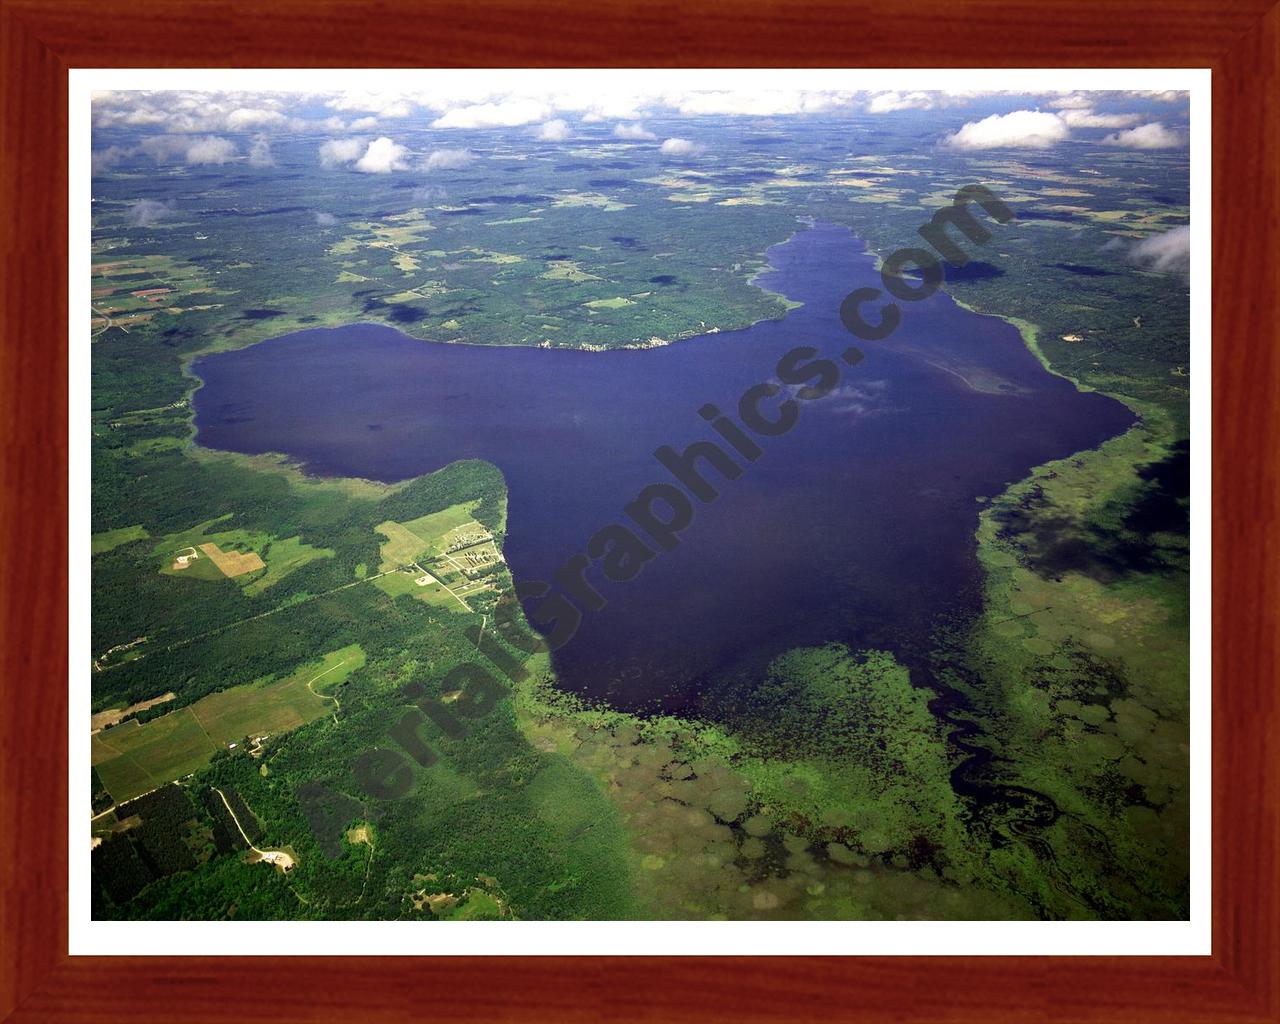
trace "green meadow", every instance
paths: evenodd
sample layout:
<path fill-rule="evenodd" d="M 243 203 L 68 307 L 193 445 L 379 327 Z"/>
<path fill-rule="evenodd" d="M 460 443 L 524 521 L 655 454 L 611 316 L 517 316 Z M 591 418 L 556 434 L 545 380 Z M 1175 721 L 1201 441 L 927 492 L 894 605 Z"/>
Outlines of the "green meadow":
<path fill-rule="evenodd" d="M 141 525 L 134 525 L 93 534 L 90 553 L 94 555 L 112 550 L 120 545 L 137 540 L 146 539 L 149 535 Z"/>
<path fill-rule="evenodd" d="M 321 694 L 341 684 L 366 662 L 359 645 L 351 644 L 302 667 L 288 677 L 227 689 L 203 698 L 189 705 L 139 724 L 135 718 L 93 735 L 91 761 L 105 788 L 118 804 L 171 780 L 183 778 L 207 764 L 214 753 L 254 737 L 284 733 L 331 712 L 335 703 Z"/>
<path fill-rule="evenodd" d="M 183 579 L 204 580 L 218 580 L 228 578 L 208 556 L 200 552 L 182 568 L 177 567 L 176 558 L 182 554 L 189 555 L 202 544 L 213 543 L 223 552 L 256 553 L 265 564 L 263 568 L 233 577 L 248 596 L 257 595 L 271 587 L 299 568 L 316 559 L 333 558 L 333 549 L 310 546 L 298 536 L 280 538 L 261 530 L 238 529 L 209 532 L 212 528 L 232 518 L 230 512 L 187 530 L 166 536 L 156 544 L 154 551 L 160 563 L 159 572 Z"/>

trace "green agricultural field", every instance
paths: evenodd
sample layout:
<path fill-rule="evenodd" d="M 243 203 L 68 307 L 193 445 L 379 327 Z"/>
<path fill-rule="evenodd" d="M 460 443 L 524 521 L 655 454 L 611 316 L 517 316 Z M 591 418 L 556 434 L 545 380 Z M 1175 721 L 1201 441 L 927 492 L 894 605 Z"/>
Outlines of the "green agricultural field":
<path fill-rule="evenodd" d="M 416 571 L 410 570 L 393 571 L 379 578 L 373 583 L 378 589 L 390 596 L 408 595 L 434 606 L 461 610 L 464 606 L 438 580 L 421 585 L 416 582 L 421 577 Z"/>
<path fill-rule="evenodd" d="M 491 531 L 473 518 L 478 501 L 467 501 L 405 522 L 385 521 L 375 529 L 387 540 L 381 545 L 381 577 L 374 582 L 379 589 L 391 596 L 406 594 L 433 605 L 464 611 L 473 610 L 466 598 L 492 589 L 489 583 L 481 579 L 471 580 L 470 576 L 483 567 L 501 561 L 501 553 L 493 542 Z"/>
<path fill-rule="evenodd" d="M 93 735 L 91 760 L 105 788 L 118 803 L 193 772 L 206 765 L 214 753 L 249 737 L 284 733 L 333 711 L 336 700 L 321 693 L 332 689 L 365 664 L 365 655 L 359 645 L 351 644 L 302 667 L 286 678 L 230 688 L 210 695 L 186 707 L 141 724 L 135 719 Z"/>
<path fill-rule="evenodd" d="M 198 525 L 189 530 L 167 536 L 155 546 L 155 552 L 161 563 L 159 572 L 187 579 L 214 580 L 228 578 L 206 554 L 199 551 L 199 545 L 213 543 L 223 552 L 255 553 L 266 566 L 234 577 L 249 597 L 261 593 L 304 565 L 316 559 L 334 557 L 333 549 L 314 547 L 303 542 L 300 536 L 279 539 L 267 532 L 240 529 L 213 533 L 207 532 L 210 527 L 229 518 L 225 515 Z M 178 559 L 183 554 L 191 559 L 180 569 Z"/>
<path fill-rule="evenodd" d="M 140 524 L 106 531 L 93 535 L 91 543 L 91 554 L 95 555 L 104 552 L 110 551 L 119 546 L 136 540 L 145 539 L 150 535 Z"/>
<path fill-rule="evenodd" d="M 388 539 L 380 546 L 383 561 L 379 571 L 384 571 L 417 559 L 442 553 L 460 534 L 466 533 L 468 527 L 474 528 L 475 533 L 488 536 L 488 531 L 472 518 L 478 502 L 470 501 L 454 505 L 447 509 L 404 522 L 388 521 L 378 525 L 377 530 Z"/>
<path fill-rule="evenodd" d="M 425 555 L 429 545 L 426 540 L 402 524 L 389 521 L 378 525 L 378 529 L 388 540 L 381 546 L 382 561 L 378 571 L 386 572 L 398 566 L 405 564 Z"/>
<path fill-rule="evenodd" d="M 333 549 L 311 547 L 296 536 L 278 540 L 270 540 L 257 550 L 266 564 L 266 572 L 255 578 L 244 588 L 246 594 L 252 595 L 262 592 L 295 570 L 315 559 L 334 557 Z"/>

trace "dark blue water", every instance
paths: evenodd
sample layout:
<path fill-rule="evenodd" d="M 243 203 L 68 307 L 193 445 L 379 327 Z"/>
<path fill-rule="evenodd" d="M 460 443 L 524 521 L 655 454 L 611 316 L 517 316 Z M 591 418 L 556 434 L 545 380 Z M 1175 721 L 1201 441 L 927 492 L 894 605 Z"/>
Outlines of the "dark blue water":
<path fill-rule="evenodd" d="M 707 469 L 719 500 L 701 505 L 675 552 L 660 554 L 630 583 L 613 583 L 590 571 L 609 605 L 586 615 L 576 637 L 554 657 L 563 686 L 629 706 L 692 710 L 707 683 L 759 671 L 768 658 L 790 647 L 836 640 L 912 654 L 925 646 L 940 617 L 976 607 L 979 580 L 974 540 L 980 496 L 994 495 L 1038 464 L 1094 446 L 1129 427 L 1134 417 L 1123 405 L 1046 372 L 1007 322 L 966 312 L 944 294 L 903 307 L 902 326 L 884 342 L 859 343 L 867 358 L 851 369 L 838 359 L 853 340 L 837 318 L 841 299 L 854 287 L 880 284 L 873 257 L 843 228 L 819 225 L 772 249 L 761 285 L 805 304 L 782 319 L 649 350 L 591 352 L 431 344 L 373 324 L 304 331 L 198 361 L 195 409 L 200 444 L 238 452 L 283 452 L 314 473 L 394 481 L 426 473 L 462 458 L 484 458 L 501 468 L 510 490 L 506 555 L 516 580 L 547 580 L 603 526 L 626 521 L 621 509 L 647 484 L 673 479 L 651 454 L 657 447 L 718 438 L 697 411 L 708 402 L 732 412 L 747 387 L 774 377 L 777 359 L 797 345 L 814 346 L 841 365 L 841 386 L 826 398 L 802 403 L 799 423 L 782 438 L 757 438 L 765 453 L 732 482 Z"/>

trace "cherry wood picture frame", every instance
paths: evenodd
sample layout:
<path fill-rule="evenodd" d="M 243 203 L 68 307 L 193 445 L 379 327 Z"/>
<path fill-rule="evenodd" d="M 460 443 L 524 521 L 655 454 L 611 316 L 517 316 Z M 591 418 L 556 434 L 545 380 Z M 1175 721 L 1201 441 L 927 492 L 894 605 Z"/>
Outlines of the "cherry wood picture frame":
<path fill-rule="evenodd" d="M 396 0 L 151 0 L 0 0 L 0 249 L 3 253 L 0 356 L 3 583 L 0 599 L 0 822 L 0 1019 L 13 1022 L 390 1021 L 416 1020 L 675 1021 L 1280 1021 L 1279 722 L 1277 716 L 1280 454 L 1277 232 L 1280 228 L 1280 7 L 1267 0 L 921 0 L 871 4 L 861 0 L 739 0 L 735 4 L 561 0 L 450 4 Z M 67 757 L 68 69 L 79 67 L 435 67 L 458 65 L 501 67 L 1209 67 L 1213 93 L 1213 949 L 1203 957 L 541 957 L 69 957 L 67 950 Z"/>

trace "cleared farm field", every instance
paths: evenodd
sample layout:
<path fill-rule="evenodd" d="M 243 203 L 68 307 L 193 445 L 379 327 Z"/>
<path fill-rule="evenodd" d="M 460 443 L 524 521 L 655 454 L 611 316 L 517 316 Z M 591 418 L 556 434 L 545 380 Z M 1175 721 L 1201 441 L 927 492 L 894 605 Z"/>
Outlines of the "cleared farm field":
<path fill-rule="evenodd" d="M 377 527 L 378 531 L 388 539 L 381 545 L 382 561 L 378 571 L 385 572 L 399 565 L 407 563 L 424 556 L 429 547 L 428 542 L 403 525 L 392 521 L 387 521 Z"/>
<path fill-rule="evenodd" d="M 228 577 L 233 577 L 264 568 L 265 564 L 256 552 L 221 551 L 215 543 L 208 542 L 199 545 L 199 549 Z"/>
<path fill-rule="evenodd" d="M 466 501 L 443 510 L 402 522 L 388 520 L 378 525 L 375 530 L 385 538 L 380 548 L 382 575 L 373 584 L 393 597 L 406 594 L 433 605 L 471 610 L 466 597 L 492 588 L 488 581 L 472 578 L 502 559 L 489 529 L 473 518 L 478 501 Z"/>
<path fill-rule="evenodd" d="M 315 559 L 333 557 L 334 550 L 307 545 L 299 536 L 278 538 L 268 533 L 241 529 L 211 533 L 205 532 L 229 517 L 225 515 L 197 525 L 186 531 L 169 535 L 160 541 L 154 551 L 162 561 L 160 572 L 188 579 L 215 580 L 234 578 L 250 596 L 261 593 L 296 569 Z"/>
<path fill-rule="evenodd" d="M 391 596 L 408 595 L 434 606 L 458 609 L 459 603 L 440 582 L 433 577 L 431 582 L 420 584 L 416 581 L 422 577 L 415 571 L 403 572 L 385 574 L 373 582 L 374 586 Z"/>
<path fill-rule="evenodd" d="M 475 525 L 477 529 L 487 533 L 487 530 L 474 523 L 473 512 L 479 502 L 469 501 L 454 505 L 444 510 L 417 518 L 404 524 L 409 529 L 420 536 L 427 538 L 433 543 L 441 542 L 453 531 L 462 526 Z"/>
<path fill-rule="evenodd" d="M 191 705 L 139 725 L 135 719 L 92 735 L 91 759 L 104 787 L 118 804 L 167 782 L 184 777 L 205 765 L 216 751 L 250 737 L 284 733 L 332 712 L 334 700 L 322 695 L 365 664 L 365 655 L 359 645 L 350 645 L 303 666 L 286 678 L 235 687 L 207 696 Z"/>
<path fill-rule="evenodd" d="M 173 700 L 177 695 L 173 692 L 169 692 L 155 698 L 135 703 L 125 708 L 106 709 L 91 716 L 91 729 L 95 732 L 116 725 L 127 716 Z"/>
<path fill-rule="evenodd" d="M 333 550 L 313 547 L 301 541 L 300 537 L 271 540 L 267 546 L 265 555 L 267 572 L 245 586 L 245 593 L 251 595 L 261 592 L 280 580 L 294 570 L 317 558 L 333 557 Z"/>
<path fill-rule="evenodd" d="M 381 547 L 382 561 L 381 572 L 420 558 L 441 553 L 455 542 L 456 535 L 469 533 L 487 537 L 489 532 L 472 518 L 477 502 L 469 501 L 453 505 L 446 509 L 405 522 L 387 521 L 377 526 L 376 530 L 388 539 Z"/>

